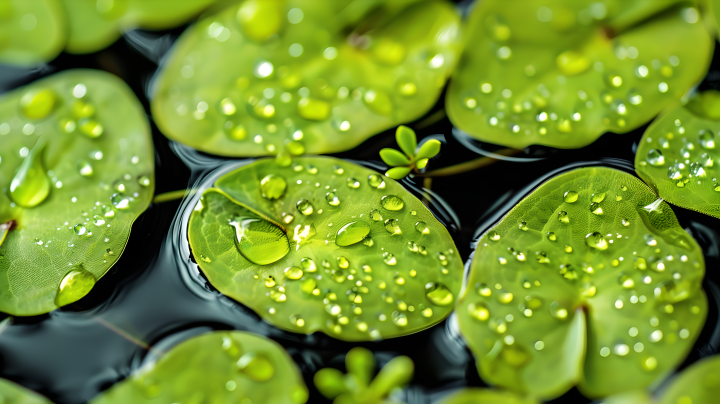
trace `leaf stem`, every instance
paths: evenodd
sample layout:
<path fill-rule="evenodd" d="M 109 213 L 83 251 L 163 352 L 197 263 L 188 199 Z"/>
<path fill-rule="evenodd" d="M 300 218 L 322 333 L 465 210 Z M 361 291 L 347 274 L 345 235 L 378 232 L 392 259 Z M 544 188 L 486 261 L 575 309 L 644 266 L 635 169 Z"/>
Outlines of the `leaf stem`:
<path fill-rule="evenodd" d="M 192 195 L 197 191 L 193 190 L 188 190 L 184 189 L 182 190 L 178 190 L 155 195 L 152 202 L 158 204 L 182 199 L 183 197 Z"/>
<path fill-rule="evenodd" d="M 492 164 L 498 160 L 491 157 L 481 157 L 467 162 L 430 171 L 415 175 L 418 177 L 441 177 L 455 175 L 474 170 Z M 522 150 L 514 149 L 503 149 L 495 153 L 506 156 L 512 156 L 523 152 Z"/>

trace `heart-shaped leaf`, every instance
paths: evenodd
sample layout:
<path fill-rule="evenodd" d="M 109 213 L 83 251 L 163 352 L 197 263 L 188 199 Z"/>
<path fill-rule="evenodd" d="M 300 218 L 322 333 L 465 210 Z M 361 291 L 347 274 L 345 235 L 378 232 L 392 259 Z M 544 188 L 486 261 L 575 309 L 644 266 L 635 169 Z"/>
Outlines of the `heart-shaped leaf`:
<path fill-rule="evenodd" d="M 24 388 L 14 383 L 4 379 L 0 379 L 0 395 L 3 403 L 36 404 L 53 404 L 48 399 L 30 390 Z"/>
<path fill-rule="evenodd" d="M 0 0 L 0 63 L 23 65 L 36 65 L 51 59 L 58 55 L 64 47 L 66 38 L 66 22 L 62 7 L 57 0 Z"/>
<path fill-rule="evenodd" d="M 258 403 L 303 404 L 308 400 L 308 392 L 299 370 L 286 351 L 278 344 L 264 337 L 252 333 L 239 331 L 225 332 L 218 331 L 197 336 L 183 342 L 166 353 L 155 363 L 150 363 L 90 401 L 95 404 L 158 403 Z"/>
<path fill-rule="evenodd" d="M 699 246 L 679 225 L 669 205 L 659 199 L 637 178 L 618 170 L 597 167 L 573 170 L 550 179 L 513 208 L 502 221 L 479 239 L 466 289 L 456 305 L 460 328 L 477 360 L 480 375 L 488 382 L 543 398 L 557 397 L 576 384 L 584 394 L 594 397 L 645 387 L 681 362 L 697 337 L 706 317 L 707 300 L 700 286 L 704 273 L 704 259 Z"/>
<path fill-rule="evenodd" d="M 699 404 L 716 402 L 720 392 L 720 355 L 715 355 L 706 358 L 694 364 L 680 373 L 662 393 L 661 397 L 658 401 L 659 404 Z"/>
<path fill-rule="evenodd" d="M 247 0 L 241 4 L 202 19 L 183 34 L 176 44 L 155 83 L 152 110 L 158 125 L 165 135 L 202 151 L 227 156 L 257 156 L 278 154 L 329 153 L 348 150 L 381 131 L 420 117 L 435 103 L 458 57 L 460 46 L 460 19 L 453 6 L 444 1 L 401 1 L 329 0 L 269 2 Z"/>
<path fill-rule="evenodd" d="M 677 107 L 653 123 L 644 134 L 636 153 L 635 168 L 640 177 L 654 189 L 662 198 L 675 205 L 720 218 L 720 137 L 717 133 L 720 129 L 720 120 L 712 119 L 705 116 L 700 116 L 684 107 Z M 698 103 L 703 103 L 701 96 Z"/>
<path fill-rule="evenodd" d="M 593 2 L 564 0 L 535 2 L 525 7 L 518 7 L 511 1 L 483 1 L 473 10 L 470 20 L 469 45 L 457 72 L 451 82 L 446 99 L 448 114 L 454 124 L 477 139 L 516 148 L 537 144 L 561 148 L 577 148 L 590 144 L 606 131 L 625 133 L 647 122 L 667 105 L 678 99 L 705 74 L 712 53 L 714 42 L 701 21 L 699 11 L 685 2 L 673 0 L 650 1 L 638 0 L 608 0 Z"/>
<path fill-rule="evenodd" d="M 160 30 L 176 27 L 186 22 L 216 0 L 174 0 L 170 3 L 164 0 L 104 0 L 99 1 L 77 0 L 61 0 L 68 20 L 69 35 L 66 47 L 68 52 L 75 53 L 88 53 L 97 51 L 104 48 L 117 40 L 125 29 L 139 28 Z"/>
<path fill-rule="evenodd" d="M 273 159 L 263 159 L 226 174 L 204 193 L 191 216 L 188 233 L 193 255 L 210 282 L 221 292 L 248 306 L 268 322 L 282 329 L 302 333 L 321 331 L 341 340 L 356 341 L 395 337 L 414 333 L 438 323 L 450 313 L 461 284 L 462 262 L 447 231 L 424 205 L 399 184 L 371 170 L 333 158 L 296 158 L 292 167 L 281 167 Z"/>
<path fill-rule="evenodd" d="M 499 391 L 481 388 L 466 388 L 458 391 L 441 400 L 438 404 L 526 404 L 535 404 L 538 402 L 530 398 L 526 398 L 519 396 L 512 392 L 506 391 Z"/>
<path fill-rule="evenodd" d="M 0 287 L 0 311 L 16 315 L 38 315 L 73 302 L 85 295 L 119 258 L 128 239 L 132 223 L 148 206 L 154 190 L 154 162 L 149 127 L 143 108 L 129 88 L 113 75 L 93 70 L 71 70 L 42 79 L 3 95 L 0 99 L 0 240 L 0 273 L 4 274 Z"/>

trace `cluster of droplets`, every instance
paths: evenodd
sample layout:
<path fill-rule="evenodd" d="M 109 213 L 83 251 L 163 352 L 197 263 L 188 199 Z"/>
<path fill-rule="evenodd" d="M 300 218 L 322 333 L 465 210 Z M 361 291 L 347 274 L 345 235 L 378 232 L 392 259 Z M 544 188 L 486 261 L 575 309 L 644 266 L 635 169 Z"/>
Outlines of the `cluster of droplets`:
<path fill-rule="evenodd" d="M 362 124 L 353 122 L 347 115 L 346 109 L 358 107 L 384 117 L 391 117 L 401 104 L 417 95 L 420 84 L 410 77 L 402 66 L 411 63 L 418 67 L 422 66 L 443 80 L 449 54 L 443 51 L 434 52 L 428 45 L 421 49 L 409 49 L 406 45 L 388 37 L 351 36 L 348 41 L 330 40 L 323 45 L 298 43 L 290 34 L 281 37 L 281 44 L 276 52 L 285 52 L 298 63 L 309 63 L 315 56 L 331 65 L 345 60 L 344 48 L 348 45 L 367 54 L 366 60 L 397 78 L 393 91 L 371 85 L 341 85 L 332 77 L 308 79 L 287 61 L 280 65 L 274 58 L 258 60 L 241 75 L 235 78 L 232 91 L 213 99 L 200 95 L 185 94 L 177 87 L 172 87 L 167 94 L 177 116 L 189 116 L 198 121 L 210 120 L 231 141 L 250 142 L 262 146 L 268 154 L 277 154 L 280 161 L 289 164 L 290 156 L 305 154 L 306 133 L 316 126 L 328 124 L 338 134 L 351 134 Z M 267 15 L 276 11 L 241 11 L 246 6 L 240 5 L 238 26 L 227 26 L 220 21 L 204 22 L 208 32 L 201 32 L 214 48 L 216 42 L 226 42 L 234 36 L 247 36 L 259 42 L 265 41 L 270 33 L 278 34 L 282 23 L 272 27 L 258 19 L 272 17 Z M 292 8 L 285 17 L 290 29 L 297 23 L 307 27 L 308 19 L 301 8 Z M 179 69 L 182 79 L 193 79 L 197 65 L 195 58 L 186 58 L 186 64 Z M 452 41 L 459 33 L 455 31 L 445 30 L 442 41 Z M 362 78 L 369 82 L 373 77 Z M 286 55 L 277 60 L 287 60 Z"/>
<path fill-rule="evenodd" d="M 467 85 L 470 89 L 461 94 L 461 105 L 482 117 L 490 127 L 504 130 L 512 134 L 531 136 L 566 135 L 584 130 L 588 115 L 601 115 L 603 125 L 620 130 L 633 124 L 633 110 L 642 106 L 644 98 L 656 98 L 669 94 L 669 79 L 677 75 L 675 71 L 681 62 L 675 54 L 663 61 L 656 59 L 644 63 L 637 47 L 619 43 L 614 49 L 614 55 L 624 66 L 618 70 L 607 69 L 601 61 L 595 61 L 582 50 L 569 49 L 557 54 L 555 68 L 560 74 L 550 76 L 549 72 L 539 71 L 534 65 L 528 64 L 522 70 L 528 79 L 549 77 L 529 91 L 484 80 Z M 601 23 L 607 18 L 607 11 L 602 3 L 594 3 L 588 7 L 576 12 L 559 6 L 554 12 L 544 6 L 537 8 L 538 19 L 547 29 L 565 31 L 578 24 L 585 25 Z M 484 24 L 486 36 L 492 43 L 498 63 L 502 66 L 515 64 L 516 57 L 508 42 L 512 36 L 512 29 L 501 15 L 490 15 L 485 18 Z M 575 76 L 591 74 L 602 75 L 604 88 L 584 87 L 577 91 L 577 96 L 569 109 L 552 103 L 553 89 L 560 87 L 563 91 L 570 80 L 575 81 Z M 696 24 L 697 9 L 687 8 L 681 11 L 681 17 L 688 24 Z M 597 6 L 602 6 L 603 11 L 596 11 Z"/>
<path fill-rule="evenodd" d="M 416 211 L 408 211 L 406 203 L 400 196 L 373 191 L 379 205 L 365 213 L 346 219 L 341 223 L 327 225 L 338 229 L 330 234 L 323 244 L 334 242 L 338 249 L 324 259 L 306 256 L 292 259 L 297 261 L 283 270 L 279 275 L 257 272 L 252 276 L 265 287 L 268 302 L 267 312 L 272 315 L 279 314 L 281 304 L 283 313 L 292 307 L 293 295 L 301 294 L 304 300 L 315 300 L 323 305 L 327 316 L 325 328 L 330 335 L 340 335 L 347 326 L 376 340 L 383 337 L 379 328 L 372 326 L 378 322 L 389 321 L 400 329 L 413 326 L 412 321 L 425 323 L 441 318 L 443 311 L 436 313 L 436 307 L 450 307 L 454 300 L 454 295 L 441 279 L 424 284 L 424 299 L 416 302 L 408 301 L 406 289 L 409 282 L 418 283 L 418 269 L 398 268 L 399 258 L 396 251 L 388 251 L 373 240 L 378 238 L 413 235 L 414 241 L 407 241 L 408 250 L 421 256 L 425 266 L 437 265 L 440 278 L 450 273 L 450 262 L 457 259 L 453 249 L 430 253 L 430 248 L 421 245 L 423 237 L 431 234 L 431 229 L 424 221 L 412 219 L 406 229 L 402 218 L 418 216 Z M 354 195 L 365 187 L 381 191 L 387 188 L 384 176 L 371 173 L 364 182 L 344 175 L 346 170 L 337 164 L 333 169 L 332 181 L 347 185 L 347 190 L 333 188 L 328 185 L 322 206 L 318 206 L 313 195 L 292 200 L 293 211 L 284 213 L 281 221 L 287 228 L 287 234 L 276 224 L 257 216 L 239 217 L 230 222 L 236 235 L 236 244 L 241 255 L 257 265 L 265 265 L 279 261 L 292 250 L 302 253 L 301 245 L 312 242 L 322 245 L 322 240 L 314 241 L 322 222 L 322 213 L 341 209 L 346 202 L 343 195 Z M 315 179 L 319 169 L 310 164 L 302 165 L 297 163 L 292 169 L 303 178 L 307 172 L 309 181 L 299 180 L 290 183 L 282 174 L 268 174 L 260 180 L 259 192 L 261 197 L 271 203 L 284 204 L 284 200 L 295 194 L 289 190 L 295 184 L 322 187 Z M 369 254 L 380 254 L 384 266 L 378 276 L 377 269 L 365 262 L 359 262 L 344 253 L 342 249 L 356 246 L 375 247 Z M 296 311 L 288 320 L 299 329 L 306 328 L 308 319 Z M 366 311 L 364 303 L 375 302 L 379 299 L 388 307 Z M 213 262 L 211 257 L 201 256 L 203 262 Z"/>
<path fill-rule="evenodd" d="M 638 325 L 629 329 L 628 336 L 636 340 L 630 341 L 624 336 L 619 336 L 616 345 L 602 347 L 598 353 L 603 358 L 611 355 L 628 356 L 634 352 L 639 354 L 639 365 L 647 371 L 656 370 L 659 358 L 644 353 L 647 344 L 670 343 L 690 338 L 691 331 L 680 323 L 689 319 L 671 316 L 676 310 L 676 305 L 690 298 L 698 283 L 684 277 L 683 273 L 696 271 L 701 264 L 682 254 L 665 254 L 662 239 L 651 233 L 644 233 L 641 241 L 648 249 L 644 258 L 635 250 L 628 256 L 613 257 L 611 246 L 614 242 L 627 237 L 618 233 L 605 235 L 598 231 L 587 233 L 584 244 L 599 258 L 598 262 L 576 264 L 569 261 L 577 254 L 570 244 L 562 243 L 562 238 L 552 230 L 543 236 L 552 246 L 565 254 L 552 255 L 540 250 L 533 253 L 519 251 L 511 247 L 502 247 L 503 235 L 494 229 L 485 234 L 483 246 L 493 251 L 500 266 L 537 264 L 517 278 L 525 296 L 516 296 L 517 285 L 505 286 L 501 283 L 475 283 L 475 293 L 465 308 L 473 320 L 486 325 L 498 338 L 498 343 L 505 354 L 498 356 L 507 360 L 510 365 L 521 367 L 532 357 L 527 348 L 515 343 L 515 338 L 511 333 L 511 323 L 519 317 L 548 316 L 566 322 L 577 307 L 559 299 L 548 303 L 532 291 L 541 287 L 540 271 L 556 268 L 559 275 L 578 288 L 581 300 L 591 302 L 599 291 L 592 280 L 594 273 L 612 268 L 617 272 L 617 281 L 620 293 L 612 303 L 615 310 L 622 310 L 629 305 L 655 304 L 662 312 L 647 319 L 638 319 L 639 322 L 647 320 L 649 326 Z M 616 201 L 621 202 L 629 187 L 622 185 L 616 190 L 590 194 L 585 196 L 572 188 L 562 193 L 562 204 L 588 203 L 590 212 L 604 221 L 603 214 L 615 209 L 604 205 L 613 196 Z M 509 307 L 516 304 L 517 314 L 503 310 L 501 315 L 493 314 L 495 303 Z M 560 210 L 557 218 L 561 227 L 571 224 L 570 215 L 564 210 Z M 614 218 L 624 229 L 633 225 L 629 218 Z M 536 351 L 542 351 L 546 345 L 543 340 L 529 342 Z M 523 232 L 532 231 L 527 221 L 519 221 L 517 228 Z M 650 214 L 657 214 L 657 205 L 652 204 L 642 209 Z M 702 309 L 694 305 L 689 307 L 690 314 L 699 315 Z M 661 320 L 666 323 L 661 328 Z M 561 262 L 554 262 L 559 257 Z"/>
<path fill-rule="evenodd" d="M 709 175 L 717 164 L 715 156 L 720 140 L 717 133 L 711 129 L 707 128 L 699 130 L 696 134 L 688 133 L 680 120 L 675 118 L 672 127 L 668 130 L 666 135 L 655 139 L 649 137 L 644 140 L 658 147 L 649 150 L 644 161 L 639 162 L 643 166 L 650 166 L 660 169 L 667 170 L 667 176 L 678 188 L 683 188 L 687 185 L 702 186 L 709 186 L 716 192 L 720 192 L 720 180 L 716 177 Z M 667 154 L 677 156 L 672 162 L 664 156 L 663 149 Z"/>

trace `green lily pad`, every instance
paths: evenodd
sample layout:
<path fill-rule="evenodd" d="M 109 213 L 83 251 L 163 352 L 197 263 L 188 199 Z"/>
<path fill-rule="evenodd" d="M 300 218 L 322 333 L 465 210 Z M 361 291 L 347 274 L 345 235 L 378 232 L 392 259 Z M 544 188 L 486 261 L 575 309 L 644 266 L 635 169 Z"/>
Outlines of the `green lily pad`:
<path fill-rule="evenodd" d="M 473 260 L 467 287 L 458 301 L 457 312 L 461 331 L 476 357 L 479 373 L 487 382 L 543 398 L 557 397 L 575 385 L 588 397 L 598 397 L 645 387 L 681 362 L 699 334 L 707 314 L 707 300 L 700 285 L 704 274 L 704 260 L 700 247 L 680 226 L 670 207 L 650 191 L 646 185 L 632 175 L 609 168 L 595 167 L 574 170 L 557 176 L 546 182 L 512 209 L 503 220 L 480 239 Z"/>
<path fill-rule="evenodd" d="M 51 401 L 40 395 L 32 391 L 22 387 L 14 383 L 4 379 L 0 379 L 0 402 L 18 404 L 51 404 Z"/>
<path fill-rule="evenodd" d="M 308 400 L 308 392 L 299 370 L 286 351 L 278 344 L 262 336 L 241 331 L 207 333 L 184 341 L 166 353 L 155 363 L 150 363 L 90 401 L 91 404 L 132 403 L 257 403 L 302 404 Z"/>
<path fill-rule="evenodd" d="M 360 341 L 409 335 L 438 323 L 452 311 L 454 300 L 460 289 L 463 269 L 461 259 L 448 232 L 422 203 L 396 182 L 374 171 L 334 158 L 311 157 L 294 159 L 294 166 L 284 168 L 271 159 L 261 159 L 225 175 L 203 194 L 189 220 L 188 236 L 194 257 L 212 285 L 222 292 L 251 308 L 266 321 L 282 329 L 307 334 L 319 331 L 345 341 Z"/>
<path fill-rule="evenodd" d="M 129 88 L 116 77 L 104 72 L 89 70 L 69 70 L 37 81 L 3 95 L 0 99 L 0 204 L 0 310 L 15 315 L 38 315 L 75 301 L 89 292 L 96 280 L 102 277 L 119 258 L 128 239 L 132 223 L 149 205 L 154 189 L 154 162 L 149 126 L 142 107 Z"/>
<path fill-rule="evenodd" d="M 519 396 L 513 392 L 505 391 L 499 391 L 481 388 L 466 388 L 458 391 L 441 400 L 438 404 L 526 404 L 538 404 L 536 400 Z"/>
<path fill-rule="evenodd" d="M 663 391 L 661 397 L 658 401 L 659 404 L 700 404 L 717 402 L 717 398 L 720 393 L 720 355 L 715 355 L 704 359 L 694 364 L 685 370 L 675 379 L 671 383 L 667 389 Z"/>
<path fill-rule="evenodd" d="M 434 105 L 446 80 L 457 61 L 460 49 L 460 19 L 452 5 L 445 1 L 395 1 L 333 0 L 265 2 L 256 0 L 247 0 L 241 4 L 202 19 L 179 38 L 155 82 L 152 106 L 153 116 L 162 132 L 170 138 L 205 152 L 228 156 L 256 156 L 282 154 L 330 153 L 348 150 L 381 131 L 420 117 Z"/>
<path fill-rule="evenodd" d="M 625 133 L 645 124 L 664 108 L 678 99 L 705 75 L 715 43 L 701 21 L 699 11 L 688 3 L 674 0 L 650 1 L 609 0 L 594 2 L 563 1 L 534 2 L 534 7 L 516 7 L 512 2 L 483 1 L 474 9 L 470 18 L 469 46 L 448 90 L 446 102 L 449 117 L 455 125 L 476 139 L 516 148 L 536 144 L 562 148 L 577 148 L 590 144 L 606 131 Z"/>
<path fill-rule="evenodd" d="M 60 53 L 65 45 L 66 33 L 66 21 L 60 4 L 54 0 L 0 0 L 0 63 L 23 65 L 36 65 L 52 59 Z"/>
<path fill-rule="evenodd" d="M 173 0 L 171 6 L 166 0 L 101 0 L 97 1 L 79 0 L 62 0 L 69 27 L 69 35 L 66 48 L 69 53 L 88 53 L 97 51 L 106 47 L 116 41 L 125 29 L 139 28 L 157 30 L 172 28 L 184 24 L 216 0 Z"/>
<path fill-rule="evenodd" d="M 694 113 L 684 107 L 677 107 L 650 125 L 643 136 L 636 153 L 635 166 L 638 175 L 658 193 L 662 198 L 675 205 L 720 218 L 720 137 L 717 133 L 720 129 L 720 120 Z"/>

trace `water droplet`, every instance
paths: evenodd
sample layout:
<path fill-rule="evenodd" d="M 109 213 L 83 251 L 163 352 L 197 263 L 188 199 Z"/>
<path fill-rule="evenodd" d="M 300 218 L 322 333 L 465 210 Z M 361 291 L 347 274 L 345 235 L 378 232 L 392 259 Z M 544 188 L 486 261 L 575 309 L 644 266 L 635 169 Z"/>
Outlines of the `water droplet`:
<path fill-rule="evenodd" d="M 275 369 L 270 360 L 263 355 L 252 353 L 246 353 L 237 362 L 237 368 L 246 376 L 256 382 L 264 382 L 269 380 L 275 375 Z"/>
<path fill-rule="evenodd" d="M 408 322 L 407 316 L 404 313 L 396 311 L 392 313 L 392 319 L 393 323 L 400 327 L 402 327 L 407 326 Z"/>
<path fill-rule="evenodd" d="M 284 271 L 285 277 L 292 280 L 296 280 L 300 279 L 303 275 L 304 273 L 302 269 L 298 267 L 294 266 L 293 266 L 286 268 Z"/>
<path fill-rule="evenodd" d="M 365 223 L 361 221 L 354 222 L 351 222 L 345 225 L 337 232 L 337 236 L 335 241 L 336 245 L 343 247 L 352 245 L 361 241 L 370 233 L 370 227 Z"/>
<path fill-rule="evenodd" d="M 601 215 L 603 214 L 603 210 L 600 204 L 601 203 L 593 202 L 589 205 L 590 212 L 596 215 Z"/>
<path fill-rule="evenodd" d="M 699 131 L 698 140 L 702 147 L 706 149 L 714 149 L 716 144 L 714 137 L 713 131 L 708 129 L 704 129 Z"/>
<path fill-rule="evenodd" d="M 415 226 L 416 231 L 417 231 L 422 234 L 428 234 L 430 233 L 430 229 L 429 228 L 425 222 L 420 221 L 416 223 Z"/>
<path fill-rule="evenodd" d="M 77 169 L 80 175 L 85 177 L 89 177 L 93 175 L 93 168 L 91 164 L 87 161 L 85 160 L 79 160 L 77 164 Z"/>
<path fill-rule="evenodd" d="M 384 252 L 386 253 L 383 253 L 383 259 L 386 264 L 390 265 L 394 265 L 398 262 L 397 261 L 394 255 L 388 252 Z"/>
<path fill-rule="evenodd" d="M 649 246 L 655 246 L 657 245 L 657 241 L 654 236 L 650 234 L 646 234 L 644 237 L 645 243 Z"/>
<path fill-rule="evenodd" d="M 556 241 L 557 239 L 557 237 L 554 232 L 548 232 L 547 235 L 548 240 L 552 241 Z"/>
<path fill-rule="evenodd" d="M 568 50 L 561 53 L 556 59 L 556 64 L 560 71 L 565 75 L 571 76 L 579 74 L 585 71 L 589 68 L 591 63 L 590 60 L 581 53 L 570 50 Z"/>
<path fill-rule="evenodd" d="M 502 291 L 500 291 L 496 296 L 498 302 L 504 304 L 508 304 L 512 302 L 514 297 L 513 293 Z"/>
<path fill-rule="evenodd" d="M 288 254 L 290 250 L 288 239 L 282 229 L 269 222 L 259 218 L 253 218 L 241 217 L 229 223 L 235 230 L 236 235 L 235 239 L 235 243 L 241 255 L 251 262 L 258 265 L 267 265 L 278 261 Z"/>
<path fill-rule="evenodd" d="M 20 105 L 23 113 L 28 119 L 40 119 L 44 118 L 51 113 L 56 101 L 56 97 L 54 91 L 47 89 L 42 90 L 32 90 L 25 94 L 23 96 L 20 101 Z"/>
<path fill-rule="evenodd" d="M 264 283 L 266 287 L 271 288 L 275 286 L 276 284 L 275 278 L 273 276 L 269 275 L 270 276 L 267 276 Z"/>
<path fill-rule="evenodd" d="M 646 159 L 648 163 L 654 166 L 661 166 L 665 164 L 665 159 L 661 151 L 657 149 L 651 149 L 648 153 L 647 157 Z"/>
<path fill-rule="evenodd" d="M 606 240 L 601 233 L 597 232 L 593 232 L 586 235 L 585 241 L 588 246 L 602 251 L 606 250 L 609 246 Z"/>
<path fill-rule="evenodd" d="M 337 206 L 340 204 L 340 200 L 334 192 L 330 192 L 326 194 L 326 200 L 329 205 L 333 206 Z"/>
<path fill-rule="evenodd" d="M 476 303 L 470 303 L 468 306 L 468 311 L 471 317 L 477 319 L 475 320 L 484 321 L 488 320 L 490 314 L 488 308 L 486 304 L 482 302 Z"/>
<path fill-rule="evenodd" d="M 106 222 L 103 217 L 98 215 L 94 215 L 93 218 L 93 224 L 96 226 L 101 226 L 105 224 Z"/>
<path fill-rule="evenodd" d="M 674 180 L 678 180 L 682 179 L 683 175 L 681 171 L 682 167 L 682 163 L 676 163 L 669 167 L 667 174 L 670 179 Z"/>
<path fill-rule="evenodd" d="M 73 231 L 78 235 L 86 235 L 87 233 L 87 228 L 82 224 L 77 224 L 73 227 Z"/>
<path fill-rule="evenodd" d="M 453 302 L 454 298 L 452 293 L 444 284 L 431 282 L 426 284 L 425 288 L 425 292 L 427 299 L 434 304 L 438 306 L 448 306 Z"/>
<path fill-rule="evenodd" d="M 76 301 L 85 296 L 94 287 L 96 280 L 92 274 L 80 266 L 68 272 L 62 279 L 57 290 L 55 300 L 55 305 L 59 307 L 67 305 Z"/>
<path fill-rule="evenodd" d="M 627 219 L 622 219 L 621 222 L 622 225 L 626 227 L 630 225 L 630 221 Z"/>
<path fill-rule="evenodd" d="M 355 189 L 359 188 L 360 184 L 360 183 L 357 179 L 353 178 L 348 178 L 347 182 L 347 186 L 353 189 Z"/>
<path fill-rule="evenodd" d="M 568 315 L 568 310 L 559 303 L 559 302 L 556 301 L 551 303 L 550 307 L 550 311 L 552 316 L 558 319 L 563 320 L 567 319 Z"/>
<path fill-rule="evenodd" d="M 384 189 L 385 187 L 385 183 L 382 177 L 378 175 L 374 174 L 372 174 L 368 176 L 368 183 L 371 187 L 380 189 Z"/>
<path fill-rule="evenodd" d="M 623 85 L 623 80 L 621 76 L 617 75 L 613 75 L 611 74 L 606 77 L 607 84 L 612 87 L 617 88 Z"/>
<path fill-rule="evenodd" d="M 574 203 L 578 200 L 579 196 L 578 192 L 572 191 L 566 191 L 564 195 L 564 201 L 567 203 Z"/>
<path fill-rule="evenodd" d="M 639 105 L 642 103 L 643 99 L 642 95 L 635 89 L 630 89 L 632 90 L 628 91 L 627 98 L 631 105 Z"/>
<path fill-rule="evenodd" d="M 528 228 L 526 221 L 522 221 L 518 224 L 518 228 L 523 231 L 525 231 L 529 230 L 529 226 Z"/>
<path fill-rule="evenodd" d="M 111 200 L 113 206 L 117 209 L 126 209 L 130 206 L 131 198 L 124 195 L 120 193 L 116 193 L 112 195 Z"/>
<path fill-rule="evenodd" d="M 81 132 L 87 136 L 91 138 L 96 138 L 102 135 L 104 130 L 102 125 L 96 121 L 88 118 L 84 118 L 79 121 L 79 127 Z"/>
<path fill-rule="evenodd" d="M 368 107 L 369 110 L 379 115 L 386 116 L 390 116 L 393 110 L 393 105 L 391 100 L 389 96 L 383 91 L 374 89 L 369 89 L 371 90 L 366 91 L 363 97 L 364 104 Z"/>
<path fill-rule="evenodd" d="M 340 166 L 338 165 L 334 165 L 333 168 L 333 172 L 338 175 L 340 175 L 344 173 L 344 169 Z"/>
<path fill-rule="evenodd" d="M 303 97 L 298 102 L 298 113 L 302 118 L 310 120 L 321 121 L 327 119 L 330 112 L 330 104 L 323 100 L 312 98 L 307 98 Z"/>
<path fill-rule="evenodd" d="M 392 195 L 387 196 L 383 196 L 381 199 L 381 204 L 384 209 L 391 211 L 397 211 L 401 210 L 404 206 L 404 201 L 399 197 Z"/>
<path fill-rule="evenodd" d="M 695 288 L 690 281 L 678 279 L 671 279 L 659 283 L 654 290 L 654 294 L 657 299 L 664 302 L 675 303 L 685 300 L 690 297 Z"/>
<path fill-rule="evenodd" d="M 384 220 L 381 214 L 377 209 L 372 209 L 369 214 L 372 220 L 376 222 Z"/>
<path fill-rule="evenodd" d="M 297 202 L 296 206 L 299 212 L 306 216 L 312 214 L 314 210 L 313 206 L 309 200 L 305 199 L 301 199 L 301 200 Z"/>
<path fill-rule="evenodd" d="M 572 253 L 573 251 L 573 247 L 569 245 L 565 245 L 564 250 L 567 253 Z"/>
<path fill-rule="evenodd" d="M 650 357 L 644 358 L 641 362 L 641 364 L 644 370 L 649 371 L 654 371 L 657 366 L 657 359 L 652 356 L 648 356 Z"/>
<path fill-rule="evenodd" d="M 138 184 L 144 187 L 146 187 L 150 185 L 151 183 L 151 181 L 149 177 L 145 175 L 141 175 L 143 176 L 138 177 Z"/>
<path fill-rule="evenodd" d="M 42 160 L 42 153 L 45 144 L 40 140 L 24 159 L 20 165 L 11 182 L 9 189 L 9 196 L 16 204 L 26 208 L 31 208 L 36 206 L 43 202 L 49 194 L 50 190 L 50 182 L 43 167 Z"/>
<path fill-rule="evenodd" d="M 570 219 L 567 212 L 563 211 L 559 211 L 561 212 L 558 212 L 558 220 L 562 223 L 569 223 L 570 221 Z"/>
<path fill-rule="evenodd" d="M 270 200 L 279 199 L 284 193 L 287 187 L 286 180 L 282 177 L 278 175 L 274 174 L 270 174 L 261 179 L 260 186 L 261 196 L 266 199 Z M 312 206 L 311 206 L 308 214 L 312 213 Z"/>
<path fill-rule="evenodd" d="M 501 237 L 497 232 L 493 230 L 494 231 L 490 231 L 488 234 L 489 239 L 494 241 L 498 241 Z"/>
<path fill-rule="evenodd" d="M 402 232 L 400 228 L 398 223 L 398 219 L 387 219 L 384 223 L 385 230 L 392 234 L 397 235 L 402 234 Z"/>

